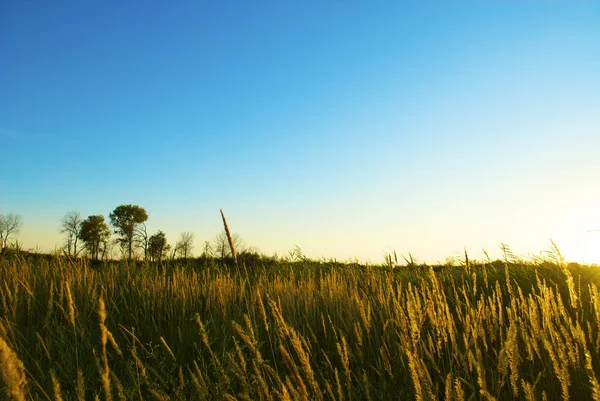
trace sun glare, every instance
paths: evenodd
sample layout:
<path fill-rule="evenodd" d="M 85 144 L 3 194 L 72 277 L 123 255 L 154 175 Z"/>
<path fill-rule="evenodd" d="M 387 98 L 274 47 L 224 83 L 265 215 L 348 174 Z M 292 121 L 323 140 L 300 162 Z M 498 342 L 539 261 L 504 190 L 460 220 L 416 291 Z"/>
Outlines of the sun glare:
<path fill-rule="evenodd" d="M 552 238 L 556 243 L 566 260 L 581 263 L 600 264 L 600 208 L 596 207 L 579 205 L 579 207 L 570 212 L 558 232 Z"/>
<path fill-rule="evenodd" d="M 588 232 L 572 237 L 569 242 L 565 241 L 563 245 L 564 250 L 563 254 L 568 261 L 572 261 L 591 264 L 600 264 L 600 231 L 598 232 Z"/>

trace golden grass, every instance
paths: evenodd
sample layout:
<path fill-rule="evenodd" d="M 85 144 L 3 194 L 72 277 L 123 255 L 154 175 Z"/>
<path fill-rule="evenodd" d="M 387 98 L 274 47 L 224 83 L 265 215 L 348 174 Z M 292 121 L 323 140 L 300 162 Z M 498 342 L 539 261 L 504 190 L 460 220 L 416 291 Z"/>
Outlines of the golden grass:
<path fill-rule="evenodd" d="M 600 338 L 600 268 L 547 262 L 515 263 L 493 262 L 485 265 L 469 259 L 466 267 L 419 267 L 353 266 L 305 261 L 295 263 L 267 262 L 255 269 L 231 269 L 211 261 L 202 266 L 184 265 L 163 269 L 114 263 L 92 270 L 84 261 L 13 255 L 0 259 L 0 363 L 2 378 L 0 399 L 27 400 L 138 400 L 347 400 L 438 399 L 455 400 L 548 399 L 599 400 Z"/>
<path fill-rule="evenodd" d="M 2 378 L 6 387 L 6 393 L 12 397 L 16 401 L 26 401 L 26 382 L 24 368 L 22 363 L 3 338 L 0 337 L 0 363 Z"/>

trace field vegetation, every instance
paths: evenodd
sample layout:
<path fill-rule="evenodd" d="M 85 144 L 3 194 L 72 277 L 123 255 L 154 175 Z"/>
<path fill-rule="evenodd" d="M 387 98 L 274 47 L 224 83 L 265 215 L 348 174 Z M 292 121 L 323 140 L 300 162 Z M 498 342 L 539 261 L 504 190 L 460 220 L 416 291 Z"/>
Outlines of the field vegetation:
<path fill-rule="evenodd" d="M 535 260 L 467 261 L 445 266 L 418 265 L 411 260 L 401 267 L 391 256 L 380 266 L 309 260 L 295 253 L 286 258 L 268 258 L 248 253 L 238 255 L 238 263 L 209 257 L 168 261 L 105 261 L 92 265 L 88 260 L 56 255 L 31 254 L 17 251 L 0 255 L 0 399 L 33 400 L 399 400 L 559 399 L 600 400 L 600 315 L 600 267 L 565 263 L 557 252 Z"/>

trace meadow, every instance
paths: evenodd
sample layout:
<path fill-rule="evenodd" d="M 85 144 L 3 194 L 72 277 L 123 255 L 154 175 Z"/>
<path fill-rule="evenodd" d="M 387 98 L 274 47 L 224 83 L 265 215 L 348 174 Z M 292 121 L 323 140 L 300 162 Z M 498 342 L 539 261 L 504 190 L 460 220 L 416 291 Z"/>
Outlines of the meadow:
<path fill-rule="evenodd" d="M 559 256 L 536 260 L 464 261 L 453 266 L 396 265 L 390 257 L 384 265 L 372 266 L 300 259 L 241 258 L 239 270 L 231 263 L 210 258 L 164 263 L 132 263 L 114 261 L 91 267 L 86 260 L 16 252 L 0 256 L 0 398 L 18 400 L 400 400 L 469 400 L 544 399 L 600 400 L 600 314 L 600 267 L 565 263 Z"/>

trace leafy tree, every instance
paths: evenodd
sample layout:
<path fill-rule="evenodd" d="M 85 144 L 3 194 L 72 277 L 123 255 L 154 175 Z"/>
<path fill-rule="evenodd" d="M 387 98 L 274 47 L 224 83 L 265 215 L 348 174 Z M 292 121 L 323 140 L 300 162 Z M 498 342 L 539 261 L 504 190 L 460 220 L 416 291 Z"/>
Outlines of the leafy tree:
<path fill-rule="evenodd" d="M 131 260 L 133 253 L 133 249 L 136 237 L 136 229 L 149 218 L 145 209 L 139 206 L 130 204 L 128 205 L 120 205 L 109 215 L 111 224 L 115 229 L 116 234 L 120 235 L 119 241 L 128 250 L 128 259 Z"/>
<path fill-rule="evenodd" d="M 89 216 L 89 217 L 81 223 L 79 234 L 80 239 L 84 242 L 86 248 L 91 255 L 93 260 L 98 260 L 98 256 L 102 244 L 105 248 L 111 233 L 109 228 L 105 221 L 104 216 L 98 215 Z"/>
<path fill-rule="evenodd" d="M 61 222 L 61 233 L 66 234 L 66 248 L 69 256 L 78 254 L 77 245 L 80 238 L 80 226 L 83 220 L 79 212 L 73 211 L 69 211 L 62 217 Z"/>
<path fill-rule="evenodd" d="M 186 259 L 192 255 L 191 253 L 193 249 L 194 234 L 190 232 L 182 232 L 179 239 L 176 243 L 175 250 L 179 257 Z"/>
<path fill-rule="evenodd" d="M 164 255 L 169 251 L 170 247 L 167 243 L 165 232 L 159 231 L 157 233 L 151 236 L 148 241 L 148 249 L 152 260 L 156 261 L 161 262 Z"/>
<path fill-rule="evenodd" d="M 12 214 L 5 215 L 0 215 L 0 247 L 3 252 L 8 246 L 8 239 L 11 234 L 18 234 L 22 225 L 22 218 L 20 215 Z"/>

